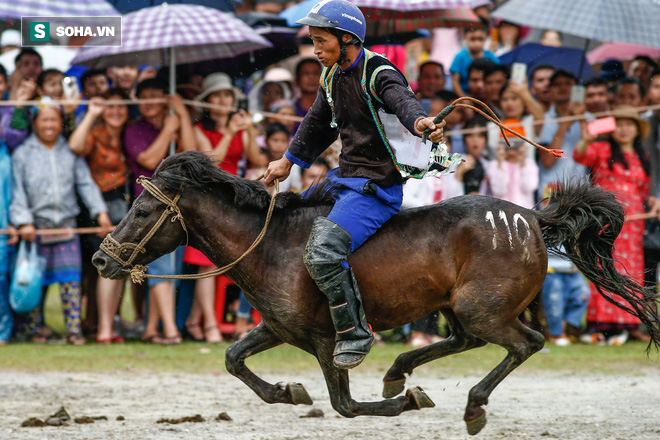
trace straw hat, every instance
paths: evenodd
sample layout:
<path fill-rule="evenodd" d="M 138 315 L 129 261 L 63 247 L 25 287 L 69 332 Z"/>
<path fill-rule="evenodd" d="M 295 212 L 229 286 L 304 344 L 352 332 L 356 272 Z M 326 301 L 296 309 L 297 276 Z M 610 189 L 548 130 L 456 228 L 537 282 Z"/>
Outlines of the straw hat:
<path fill-rule="evenodd" d="M 233 93 L 235 101 L 242 98 L 245 96 L 238 88 L 234 87 L 231 79 L 226 73 L 212 73 L 203 80 L 202 87 L 202 92 L 193 99 L 197 101 L 203 101 L 206 97 L 212 93 L 223 90 L 231 90 Z"/>
<path fill-rule="evenodd" d="M 639 132 L 640 138 L 643 140 L 649 136 L 650 132 L 650 127 L 648 122 L 639 116 L 638 112 L 631 106 L 623 105 L 616 108 L 612 111 L 612 116 L 616 119 L 626 119 L 633 120 L 637 124 Z"/>

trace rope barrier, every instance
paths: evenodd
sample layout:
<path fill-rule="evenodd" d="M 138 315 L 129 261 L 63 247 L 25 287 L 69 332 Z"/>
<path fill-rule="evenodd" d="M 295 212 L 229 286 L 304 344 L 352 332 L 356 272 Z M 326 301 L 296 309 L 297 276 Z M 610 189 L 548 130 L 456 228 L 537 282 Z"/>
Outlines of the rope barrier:
<path fill-rule="evenodd" d="M 92 234 L 96 234 L 100 233 L 111 232 L 115 229 L 116 225 L 107 228 L 103 227 L 96 227 L 74 228 L 67 228 L 45 229 L 37 229 L 35 233 L 37 235 L 65 235 L 70 233 L 74 233 L 79 235 Z M 9 229 L 0 229 L 0 235 L 10 235 Z"/>
<path fill-rule="evenodd" d="M 170 100 L 166 98 L 157 98 L 153 99 L 106 100 L 104 100 L 103 105 L 133 105 L 157 103 L 167 104 Z M 556 123 L 576 121 L 586 119 L 585 115 L 574 115 L 533 121 L 532 125 L 541 125 L 547 123 Z M 237 107 L 230 107 L 198 101 L 184 99 L 182 103 L 201 108 L 237 111 Z M 282 115 L 275 113 L 263 111 L 259 111 L 250 114 L 260 114 L 265 117 L 275 117 L 279 119 L 297 122 L 301 122 L 303 117 L 296 116 Z M 12 100 L 10 101 L 0 101 L 0 107 L 5 106 L 26 106 L 43 104 L 43 102 L 36 100 L 22 101 Z M 458 129 L 446 131 L 445 135 L 468 134 L 486 132 L 488 129 L 480 128 L 474 128 L 470 129 Z M 58 105 L 72 105 L 74 104 L 85 105 L 89 104 L 90 100 L 73 99 L 68 100 L 53 100 L 49 102 Z M 632 109 L 640 113 L 649 110 L 660 110 L 660 104 L 635 107 Z M 611 111 L 606 111 L 591 114 L 597 118 L 605 117 L 614 115 Z M 512 128 L 522 127 L 522 123 L 506 125 Z M 476 101 L 476 98 L 465 97 L 461 97 L 469 100 Z"/>

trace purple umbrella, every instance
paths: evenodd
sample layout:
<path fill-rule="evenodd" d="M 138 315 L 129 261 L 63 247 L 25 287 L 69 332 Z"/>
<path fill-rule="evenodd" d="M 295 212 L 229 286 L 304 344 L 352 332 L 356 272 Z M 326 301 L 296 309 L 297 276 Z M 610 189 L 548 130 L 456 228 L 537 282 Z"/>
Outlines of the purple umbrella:
<path fill-rule="evenodd" d="M 105 1 L 99 0 L 30 0 L 10 1 L 0 1 L 0 17 L 19 18 L 26 16 L 41 16 L 45 17 L 58 16 L 72 16 L 76 17 L 87 16 L 119 16 L 120 14 L 114 7 Z"/>
<path fill-rule="evenodd" d="M 231 58 L 239 54 L 271 46 L 270 42 L 256 33 L 246 24 L 232 15 L 207 7 L 192 5 L 164 5 L 141 9 L 123 17 L 122 47 L 84 46 L 73 60 L 72 64 L 81 64 L 93 68 L 107 67 L 117 65 L 164 65 L 170 63 L 170 93 L 174 95 L 176 84 L 176 64 L 183 64 L 212 59 Z M 98 41 L 104 37 L 94 37 L 89 42 Z"/>
<path fill-rule="evenodd" d="M 469 8 L 471 9 L 492 3 L 489 0 L 348 0 L 362 8 L 369 8 L 408 12 L 427 10 L 447 9 L 456 8 Z"/>
<path fill-rule="evenodd" d="M 85 45 L 74 59 L 72 63 L 85 65 L 91 68 L 107 67 L 117 65 L 174 64 L 182 64 L 211 59 L 230 58 L 236 55 L 271 46 L 268 41 L 256 33 L 246 24 L 232 15 L 207 7 L 192 5 L 164 5 L 141 9 L 123 17 L 122 46 L 106 47 Z M 104 37 L 95 37 L 87 43 L 97 42 Z"/>

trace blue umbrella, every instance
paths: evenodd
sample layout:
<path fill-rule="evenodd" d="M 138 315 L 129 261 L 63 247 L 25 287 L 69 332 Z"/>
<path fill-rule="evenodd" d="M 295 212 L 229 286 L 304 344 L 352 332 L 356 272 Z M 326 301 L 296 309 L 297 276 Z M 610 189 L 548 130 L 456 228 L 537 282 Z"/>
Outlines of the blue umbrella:
<path fill-rule="evenodd" d="M 279 16 L 287 20 L 288 26 L 294 26 L 298 27 L 301 26 L 295 22 L 305 17 L 310 11 L 315 4 L 318 3 L 318 0 L 307 0 L 286 9 L 279 14 Z"/>
<path fill-rule="evenodd" d="M 235 4 L 239 3 L 241 1 L 229 0 L 108 0 L 113 6 L 123 14 L 125 14 L 140 9 L 159 5 L 165 2 L 169 4 L 190 4 L 209 7 L 225 12 L 233 12 Z"/>
<path fill-rule="evenodd" d="M 504 55 L 500 56 L 500 61 L 504 64 L 509 65 L 515 62 L 525 63 L 528 67 L 528 76 L 538 66 L 544 64 L 548 64 L 553 66 L 558 69 L 563 69 L 572 72 L 578 79 L 585 80 L 594 76 L 594 72 L 590 65 L 585 62 L 585 54 L 584 50 L 575 48 L 546 46 L 536 43 L 527 43 L 519 46 Z"/>

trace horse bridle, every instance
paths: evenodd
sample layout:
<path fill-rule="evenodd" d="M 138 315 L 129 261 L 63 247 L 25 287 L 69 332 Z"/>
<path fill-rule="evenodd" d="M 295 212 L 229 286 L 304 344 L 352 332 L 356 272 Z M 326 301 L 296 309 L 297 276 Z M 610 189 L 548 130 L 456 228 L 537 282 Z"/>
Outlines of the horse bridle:
<path fill-rule="evenodd" d="M 173 215 L 171 222 L 179 221 L 186 234 L 186 246 L 188 243 L 188 232 L 181 211 L 177 204 L 182 193 L 178 193 L 173 200 L 169 198 L 145 176 L 140 176 L 137 180 L 150 194 L 166 206 L 159 219 L 149 232 L 138 244 L 132 243 L 120 243 L 109 234 L 104 239 L 100 246 L 103 251 L 114 260 L 121 265 L 122 269 L 128 269 L 132 268 L 133 263 L 140 253 L 146 253 L 145 245 L 156 233 L 168 216 Z M 122 259 L 121 255 L 128 251 L 133 251 L 127 260 Z"/>

